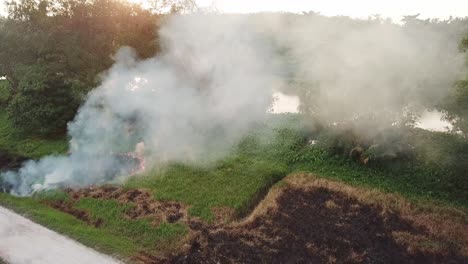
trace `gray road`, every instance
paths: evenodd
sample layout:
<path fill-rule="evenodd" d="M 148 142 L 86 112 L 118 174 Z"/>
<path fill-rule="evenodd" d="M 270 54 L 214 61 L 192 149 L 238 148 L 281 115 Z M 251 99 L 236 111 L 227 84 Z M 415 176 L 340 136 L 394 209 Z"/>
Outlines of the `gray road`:
<path fill-rule="evenodd" d="M 0 258 L 11 264 L 65 264 L 111 264 L 120 263 L 119 261 L 80 244 L 70 239 L 43 227 L 5 208 L 0 207 Z"/>

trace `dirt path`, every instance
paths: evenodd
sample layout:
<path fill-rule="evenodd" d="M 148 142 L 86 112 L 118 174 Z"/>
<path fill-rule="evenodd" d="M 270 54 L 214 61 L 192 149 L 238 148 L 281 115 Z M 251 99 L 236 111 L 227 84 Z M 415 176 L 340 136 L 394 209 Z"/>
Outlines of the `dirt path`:
<path fill-rule="evenodd" d="M 7 209 L 0 207 L 0 259 L 3 259 L 12 264 L 21 264 L 25 263 L 32 264 L 39 264 L 43 263 L 52 264 L 61 264 L 65 263 L 70 264 L 78 263 L 83 264 L 87 263 L 92 264 L 98 263 L 102 264 L 113 263 L 121 263 L 120 262 L 108 256 L 101 254 L 74 241 L 45 228 Z"/>

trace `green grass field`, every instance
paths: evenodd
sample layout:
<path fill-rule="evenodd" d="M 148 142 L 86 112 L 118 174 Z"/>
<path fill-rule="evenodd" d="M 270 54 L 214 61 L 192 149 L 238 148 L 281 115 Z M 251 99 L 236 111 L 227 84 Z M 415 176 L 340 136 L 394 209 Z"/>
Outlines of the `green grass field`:
<path fill-rule="evenodd" d="M 213 218 L 212 209 L 218 207 L 228 207 L 234 209 L 238 215 L 245 214 L 251 206 L 253 198 L 259 193 L 263 192 L 287 174 L 287 169 L 283 165 L 265 161 L 258 161 L 240 156 L 226 159 L 209 168 L 199 168 L 182 165 L 180 164 L 172 165 L 160 172 L 150 172 L 146 175 L 132 178 L 125 186 L 127 188 L 147 188 L 152 190 L 156 199 L 161 200 L 168 200 L 179 201 L 192 206 L 188 212 L 195 216 L 198 216 L 206 220 L 210 220 Z"/>
<path fill-rule="evenodd" d="M 463 144 L 457 136 L 420 131 L 416 134 L 419 140 L 433 147 L 429 158 L 425 148 L 423 155 L 411 161 L 364 166 L 350 160 L 346 157 L 329 153 L 318 145 L 311 145 L 308 140 L 309 134 L 296 115 L 277 116 L 254 131 L 233 149 L 232 153 L 218 161 L 208 165 L 196 165 L 173 164 L 147 171 L 144 175 L 133 177 L 123 185 L 126 189 L 143 188 L 149 189 L 157 200 L 178 201 L 190 206 L 189 214 L 210 222 L 214 218 L 213 209 L 219 207 L 227 207 L 232 209 L 237 217 L 245 216 L 268 190 L 273 185 L 287 175 L 294 172 L 311 172 L 321 177 L 339 180 L 348 184 L 398 194 L 415 202 L 421 202 L 468 210 L 468 186 L 462 172 L 453 168 L 447 157 L 453 146 Z M 41 201 L 66 200 L 67 196 L 59 191 L 27 198 L 18 198 L 0 193 L 0 204 L 13 209 L 52 229 L 65 234 L 85 244 L 107 253 L 127 257 L 132 256 L 141 251 L 150 251 L 159 244 L 170 244 L 183 238 L 187 229 L 183 224 L 172 224 L 164 223 L 158 226 L 152 226 L 145 219 L 131 220 L 122 216 L 131 204 L 123 205 L 111 200 L 82 199 L 73 206 L 88 212 L 94 218 L 102 218 L 104 225 L 98 228 L 44 205 Z"/>

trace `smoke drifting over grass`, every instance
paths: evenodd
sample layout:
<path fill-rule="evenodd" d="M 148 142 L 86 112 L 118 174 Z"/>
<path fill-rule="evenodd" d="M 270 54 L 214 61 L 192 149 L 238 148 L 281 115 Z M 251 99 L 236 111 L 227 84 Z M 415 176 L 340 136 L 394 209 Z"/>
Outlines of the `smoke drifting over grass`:
<path fill-rule="evenodd" d="M 363 116 L 375 115 L 381 118 L 385 116 L 383 123 L 392 120 L 397 121 L 411 110 L 418 112 L 428 107 L 433 107 L 442 102 L 449 92 L 455 81 L 460 79 L 465 71 L 463 65 L 465 56 L 458 51 L 459 41 L 468 28 L 468 23 L 459 21 L 434 23 L 426 21 L 411 20 L 403 26 L 377 20 L 353 20 L 343 17 L 328 18 L 316 15 L 307 16 L 284 16 L 280 19 L 264 17 L 266 20 L 273 19 L 272 28 L 277 45 L 284 50 L 292 86 L 298 90 L 301 95 L 303 111 L 318 115 L 323 122 L 330 123 L 354 120 Z"/>
<path fill-rule="evenodd" d="M 115 64 L 105 75 L 102 84 L 89 94 L 89 98 L 80 109 L 74 121 L 69 124 L 69 135 L 71 139 L 70 154 L 66 156 L 50 157 L 26 163 L 18 172 L 9 172 L 3 175 L 7 182 L 13 186 L 13 192 L 22 195 L 35 191 L 60 186 L 81 186 L 100 183 L 130 174 L 134 165 L 117 154 L 132 151 L 138 143 L 143 142 L 145 147 L 141 154 L 146 156 L 147 166 L 156 162 L 173 161 L 192 161 L 209 160 L 211 153 L 222 155 L 243 136 L 252 124 L 263 119 L 271 103 L 272 90 L 281 83 L 269 62 L 270 52 L 258 39 L 245 20 L 236 17 L 198 16 L 175 17 L 169 20 L 160 32 L 164 51 L 157 57 L 139 62 L 130 48 L 123 48 L 115 56 Z"/>
<path fill-rule="evenodd" d="M 138 147 L 137 154 L 146 157 L 147 166 L 166 161 L 205 161 L 220 157 L 244 136 L 253 124 L 263 120 L 272 102 L 272 92 L 279 91 L 301 94 L 304 112 L 320 113 L 321 118 L 330 122 L 351 120 L 357 116 L 372 113 L 381 116 L 387 113 L 399 116 L 409 107 L 419 107 L 443 99 L 452 83 L 460 77 L 463 61 L 456 47 L 461 26 L 452 24 L 400 26 L 384 22 L 352 20 L 345 18 L 327 18 L 315 15 L 301 16 L 282 14 L 268 14 L 251 16 L 207 15 L 176 16 L 169 19 L 160 31 L 163 50 L 156 58 L 139 61 L 131 49 L 123 48 L 115 56 L 115 64 L 104 76 L 102 85 L 93 90 L 73 121 L 69 124 L 70 154 L 66 156 L 50 156 L 37 161 L 29 161 L 17 172 L 6 172 L 2 176 L 16 194 L 27 195 L 34 191 L 63 186 L 81 186 L 101 183 L 131 174 L 135 164 L 119 155 Z"/>

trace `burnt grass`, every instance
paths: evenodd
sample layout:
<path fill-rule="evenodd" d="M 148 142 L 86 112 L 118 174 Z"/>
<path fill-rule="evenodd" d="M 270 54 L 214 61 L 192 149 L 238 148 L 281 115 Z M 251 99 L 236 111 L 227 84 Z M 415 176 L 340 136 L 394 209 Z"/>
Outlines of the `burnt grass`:
<path fill-rule="evenodd" d="M 237 222 L 216 221 L 210 222 L 188 215 L 188 206 L 177 202 L 155 200 L 152 194 L 146 190 L 132 189 L 128 190 L 113 186 L 91 187 L 77 190 L 67 189 L 69 200 L 44 200 L 47 205 L 66 213 L 96 228 L 100 228 L 107 221 L 92 216 L 88 211 L 73 206 L 82 199 L 114 200 L 121 204 L 133 204 L 121 215 L 129 221 L 148 218 L 155 227 L 164 222 L 169 223 L 180 222 L 189 228 L 188 234 L 176 248 L 164 251 L 144 250 L 131 258 L 132 262 L 139 263 L 320 263 L 468 263 L 466 254 L 461 253 L 459 245 L 437 235 L 416 219 L 417 223 L 402 216 L 398 210 L 392 210 L 374 202 L 364 202 L 352 194 L 321 186 L 283 186 L 275 198 L 266 199 L 260 203 L 274 203 L 258 214 L 253 212 L 251 216 Z M 425 245 L 434 242 L 443 244 L 442 248 Z"/>
<path fill-rule="evenodd" d="M 54 201 L 50 202 L 43 202 L 47 205 L 53 208 L 63 212 L 69 214 L 82 221 L 97 228 L 101 226 L 103 220 L 99 218 L 97 219 L 93 219 L 89 214 L 87 211 L 79 209 L 73 207 L 73 203 L 72 203 L 68 201 Z"/>
<path fill-rule="evenodd" d="M 288 188 L 276 199 L 276 206 L 257 216 L 251 221 L 235 225 L 209 225 L 192 221 L 189 225 L 195 235 L 190 241 L 186 251 L 165 261 L 169 263 L 468 263 L 468 258 L 457 253 L 455 246 L 449 250 L 437 251 L 426 250 L 413 245 L 412 250 L 404 243 L 397 241 L 391 233 L 402 232 L 419 237 L 431 237 L 428 231 L 403 218 L 397 212 L 385 212 L 377 205 L 365 204 L 343 193 L 320 187 L 310 189 Z"/>
<path fill-rule="evenodd" d="M 122 188 L 111 186 L 105 186 L 103 187 L 92 187 L 76 190 L 68 189 L 66 190 L 74 202 L 76 202 L 84 198 L 90 198 L 104 200 L 115 200 L 122 204 L 130 204 L 134 205 L 125 211 L 125 217 L 132 220 L 137 219 L 151 219 L 154 226 L 156 226 L 163 222 L 174 223 L 180 220 L 184 220 L 187 214 L 186 210 L 186 206 L 180 203 L 171 201 L 160 201 L 154 200 L 152 194 L 145 190 L 131 189 L 133 190 L 123 190 Z"/>

